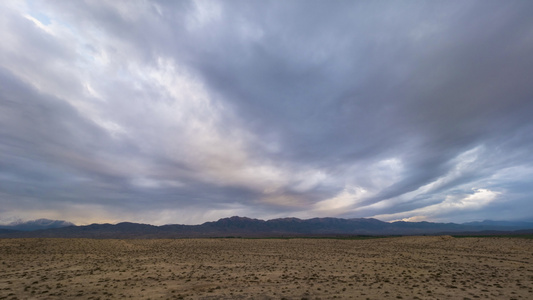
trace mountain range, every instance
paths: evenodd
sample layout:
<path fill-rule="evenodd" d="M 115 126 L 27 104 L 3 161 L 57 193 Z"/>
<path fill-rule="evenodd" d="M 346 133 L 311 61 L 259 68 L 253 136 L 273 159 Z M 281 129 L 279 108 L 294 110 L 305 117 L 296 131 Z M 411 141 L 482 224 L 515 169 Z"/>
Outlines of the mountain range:
<path fill-rule="evenodd" d="M 400 221 L 391 223 L 369 218 L 346 219 L 338 218 L 316 218 L 310 219 L 286 218 L 263 220 L 235 216 L 197 225 L 182 225 L 176 224 L 159 226 L 126 222 L 115 224 L 96 224 L 77 226 L 69 222 L 43 219 L 0 226 L 0 238 L 149 238 L 179 238 L 208 237 L 282 237 L 329 236 L 382 235 L 469 234 L 533 234 L 533 222 L 484 221 L 459 224 L 453 223 L 409 222 Z"/>
<path fill-rule="evenodd" d="M 26 222 L 19 220 L 11 223 L 7 225 L 0 225 L 0 229 L 5 229 L 23 231 L 30 231 L 46 229 L 66 227 L 75 225 L 73 223 L 61 220 L 37 219 L 38 220 L 26 221 Z"/>

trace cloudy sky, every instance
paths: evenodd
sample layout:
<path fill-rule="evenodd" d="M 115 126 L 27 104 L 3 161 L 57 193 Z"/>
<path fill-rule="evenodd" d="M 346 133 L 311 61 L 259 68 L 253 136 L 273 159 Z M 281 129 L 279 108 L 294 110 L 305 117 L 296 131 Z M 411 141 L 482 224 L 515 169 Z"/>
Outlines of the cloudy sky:
<path fill-rule="evenodd" d="M 156 224 L 195 224 L 236 215 L 264 219 L 283 217 L 372 217 L 387 221 L 400 220 L 450 222 L 485 220 L 533 220 L 533 1 L 313 1 L 21 1 L 0 1 L 0 223 L 41 218 L 69 220 L 77 224 L 129 221 Z"/>

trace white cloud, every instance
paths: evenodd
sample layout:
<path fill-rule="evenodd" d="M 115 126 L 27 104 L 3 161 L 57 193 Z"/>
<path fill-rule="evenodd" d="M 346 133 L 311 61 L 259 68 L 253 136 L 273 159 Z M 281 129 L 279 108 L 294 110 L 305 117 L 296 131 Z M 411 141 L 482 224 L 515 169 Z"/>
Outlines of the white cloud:
<path fill-rule="evenodd" d="M 421 186 L 413 191 L 407 192 L 395 197 L 376 201 L 370 204 L 358 208 L 359 211 L 372 211 L 386 210 L 403 203 L 408 203 L 418 198 L 426 200 L 418 206 L 424 207 L 428 205 L 427 202 L 435 201 L 440 198 L 446 197 L 447 188 L 444 192 L 438 192 L 439 189 L 454 181 L 459 179 L 466 173 L 471 172 L 477 168 L 477 159 L 484 149 L 484 146 L 478 146 L 459 154 L 448 163 L 452 166 L 448 172 L 443 174 L 431 182 Z M 387 184 L 378 185 L 378 190 L 385 188 L 391 184 L 396 182 L 402 178 L 403 166 L 399 160 L 395 159 L 392 159 L 379 162 L 371 174 L 377 178 L 373 181 Z M 453 185 L 457 189 L 465 188 L 460 185 Z M 467 186 L 472 183 L 468 183 Z"/>
<path fill-rule="evenodd" d="M 200 30 L 209 25 L 221 19 L 222 12 L 222 8 L 219 2 L 215 1 L 207 0 L 196 0 L 192 2 L 194 6 L 193 10 L 187 17 L 186 24 L 187 28 L 191 31 Z"/>
<path fill-rule="evenodd" d="M 313 211 L 321 215 L 335 215 L 347 212 L 355 208 L 356 204 L 367 196 L 368 191 L 361 187 L 357 186 L 346 186 L 340 193 L 333 197 L 328 199 L 323 200 L 318 202 L 313 205 Z"/>
<path fill-rule="evenodd" d="M 393 157 L 395 158 L 390 158 L 379 161 L 371 166 L 368 174 L 366 175 L 371 178 L 372 182 L 376 189 L 382 189 L 387 187 L 399 181 L 402 177 L 402 173 L 404 170 L 404 166 L 402 160 L 399 158 Z"/>
<path fill-rule="evenodd" d="M 485 207 L 497 199 L 497 198 L 502 192 L 492 191 L 488 189 L 478 188 L 480 189 L 473 189 L 473 194 L 453 195 L 449 195 L 445 197 L 445 200 L 439 203 L 412 210 L 399 213 L 389 214 L 384 214 L 373 216 L 376 218 L 389 221 L 394 220 L 415 220 L 421 218 L 425 220 L 436 220 L 449 218 L 454 213 L 479 210 Z"/>

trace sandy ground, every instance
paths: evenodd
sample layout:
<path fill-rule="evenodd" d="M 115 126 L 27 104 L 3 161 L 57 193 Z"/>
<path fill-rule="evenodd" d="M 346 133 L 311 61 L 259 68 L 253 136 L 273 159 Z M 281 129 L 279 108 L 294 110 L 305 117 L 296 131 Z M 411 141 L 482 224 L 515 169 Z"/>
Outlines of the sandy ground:
<path fill-rule="evenodd" d="M 533 299 L 533 240 L 497 238 L 407 237 L 364 240 L 302 239 L 193 239 L 171 240 L 101 240 L 79 239 L 0 239 L 0 299 L 113 299 L 126 298 L 161 299 L 348 299 Z"/>

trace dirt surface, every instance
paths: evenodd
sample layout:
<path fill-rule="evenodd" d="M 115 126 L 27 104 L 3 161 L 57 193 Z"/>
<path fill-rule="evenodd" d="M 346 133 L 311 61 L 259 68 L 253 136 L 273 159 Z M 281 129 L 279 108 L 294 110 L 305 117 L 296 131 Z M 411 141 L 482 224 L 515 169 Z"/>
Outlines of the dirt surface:
<path fill-rule="evenodd" d="M 533 299 L 533 240 L 510 238 L 402 237 L 364 240 L 306 239 L 194 239 L 168 240 L 102 240 L 80 239 L 0 239 L 0 299 L 115 299 L 126 298 L 151 299 L 350 299 Z"/>

